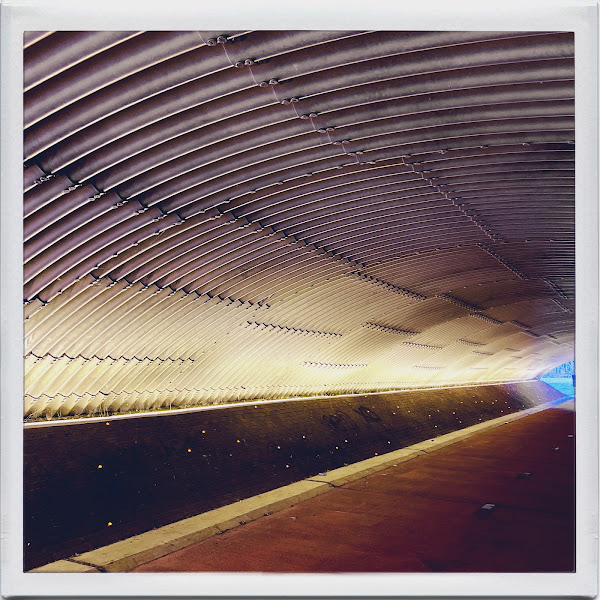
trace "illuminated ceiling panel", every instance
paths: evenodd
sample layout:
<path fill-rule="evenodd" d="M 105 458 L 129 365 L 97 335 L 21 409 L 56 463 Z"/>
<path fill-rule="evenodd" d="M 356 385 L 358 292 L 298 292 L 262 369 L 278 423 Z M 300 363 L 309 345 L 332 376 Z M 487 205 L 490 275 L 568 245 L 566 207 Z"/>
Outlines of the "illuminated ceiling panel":
<path fill-rule="evenodd" d="M 26 350 L 25 415 L 29 417 L 163 408 L 263 398 L 529 379 L 574 357 L 574 98 L 573 35 L 569 33 L 477 32 L 327 32 L 323 31 L 155 32 L 52 32 L 26 35 L 24 85 L 25 165 L 24 226 Z"/>

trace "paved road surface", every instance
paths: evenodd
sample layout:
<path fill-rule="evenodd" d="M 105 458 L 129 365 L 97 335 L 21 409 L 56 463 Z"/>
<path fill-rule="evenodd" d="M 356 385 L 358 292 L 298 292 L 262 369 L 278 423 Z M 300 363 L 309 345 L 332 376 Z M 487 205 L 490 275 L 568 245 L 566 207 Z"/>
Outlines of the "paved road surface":
<path fill-rule="evenodd" d="M 332 572 L 533 572 L 572 571 L 574 567 L 574 414 L 571 401 L 557 407 L 535 414 L 335 489 L 276 514 L 262 518 L 138 567 L 137 572 L 189 571 Z M 483 504 L 495 504 L 491 511 L 481 510 Z"/>

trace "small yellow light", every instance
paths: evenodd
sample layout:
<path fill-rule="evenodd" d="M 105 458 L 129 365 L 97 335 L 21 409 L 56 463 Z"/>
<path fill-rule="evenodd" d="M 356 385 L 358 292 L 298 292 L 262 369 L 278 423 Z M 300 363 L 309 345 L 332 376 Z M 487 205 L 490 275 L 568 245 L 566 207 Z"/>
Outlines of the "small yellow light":
<path fill-rule="evenodd" d="M 238 443 L 240 443 L 240 440 L 238 439 L 235 441 Z"/>
<path fill-rule="evenodd" d="M 202 430 L 202 434 L 205 434 L 207 432 L 204 430 Z"/>
<path fill-rule="evenodd" d="M 187 451 L 189 453 L 193 452 L 192 451 L 191 448 L 188 448 Z"/>
<path fill-rule="evenodd" d="M 279 446 L 277 446 L 277 449 L 281 449 L 281 447 Z"/>
<path fill-rule="evenodd" d="M 289 468 L 289 465 L 286 464 L 285 466 L 287 467 L 285 468 Z"/>
<path fill-rule="evenodd" d="M 113 523 L 112 522 L 108 522 L 107 525 L 109 527 L 113 525 Z"/>
<path fill-rule="evenodd" d="M 102 464 L 98 465 L 98 467 L 96 468 L 101 469 L 104 467 L 101 465 Z"/>
<path fill-rule="evenodd" d="M 106 422 L 107 427 L 109 425 L 111 424 L 108 422 Z"/>

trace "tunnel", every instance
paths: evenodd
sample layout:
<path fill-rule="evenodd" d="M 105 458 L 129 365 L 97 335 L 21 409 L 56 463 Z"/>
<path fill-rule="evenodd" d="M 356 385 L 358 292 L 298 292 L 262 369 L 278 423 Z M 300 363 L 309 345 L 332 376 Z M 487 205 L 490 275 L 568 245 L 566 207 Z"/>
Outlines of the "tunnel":
<path fill-rule="evenodd" d="M 29 571 L 50 563 L 97 567 L 84 553 L 307 481 L 383 457 L 493 423 L 521 426 L 523 414 L 547 415 L 549 432 L 563 418 L 572 426 L 573 412 L 552 413 L 567 396 L 540 379 L 550 370 L 575 358 L 575 222 L 574 33 L 555 31 L 338 31 L 310 30 L 156 31 L 27 31 L 23 38 L 24 568 Z M 548 570 L 572 571 L 572 531 L 559 539 L 569 559 L 551 563 Z M 421 556 L 419 566 L 431 570 L 469 570 L 465 562 L 443 563 Z M 572 477 L 563 480 L 563 516 L 572 512 Z M 480 512 L 491 511 L 486 527 L 503 509 L 482 496 Z M 391 568 L 411 570 L 415 564 L 394 562 Z"/>

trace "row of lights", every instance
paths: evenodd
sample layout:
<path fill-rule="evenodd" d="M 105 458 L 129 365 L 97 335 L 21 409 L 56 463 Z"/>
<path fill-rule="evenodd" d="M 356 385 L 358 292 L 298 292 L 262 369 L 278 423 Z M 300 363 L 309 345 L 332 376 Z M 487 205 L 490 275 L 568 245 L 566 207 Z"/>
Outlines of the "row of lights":
<path fill-rule="evenodd" d="M 407 341 L 408 342 L 403 342 L 402 345 L 415 348 L 430 349 L 440 349 L 444 348 L 442 346 L 430 345 L 413 342 Z"/>
<path fill-rule="evenodd" d="M 510 320 L 512 321 L 508 321 L 508 323 L 522 329 L 526 330 L 531 329 L 531 327 L 520 322 L 521 321 L 514 320 Z"/>
<path fill-rule="evenodd" d="M 389 333 L 408 336 L 414 336 L 419 334 L 419 332 L 407 330 L 400 329 L 392 327 L 382 325 L 370 322 L 368 322 L 361 325 L 365 328 L 373 329 L 384 332 Z"/>
<path fill-rule="evenodd" d="M 462 308 L 471 311 L 480 311 L 481 309 L 475 306 L 460 299 L 445 293 L 435 295 L 437 298 L 442 299 Z"/>
<path fill-rule="evenodd" d="M 304 361 L 302 364 L 309 367 L 327 368 L 340 369 L 348 369 L 363 368 L 368 366 L 368 364 L 364 363 L 351 364 L 335 363 L 327 363 L 308 361 Z"/>
<path fill-rule="evenodd" d="M 428 298 L 423 295 L 385 281 L 376 277 L 364 274 L 358 271 L 354 271 L 347 274 L 360 280 L 366 281 L 387 290 L 408 298 L 418 300 L 425 300 Z"/>
<path fill-rule="evenodd" d="M 278 332 L 295 334 L 309 336 L 318 336 L 338 338 L 342 337 L 342 333 L 313 330 L 310 330 L 271 324 L 262 323 L 254 321 L 247 321 L 245 327 L 250 328 L 264 330 L 272 332 Z"/>
<path fill-rule="evenodd" d="M 30 352 L 25 355 L 25 359 L 32 357 L 36 359 L 36 362 L 45 359 L 49 359 L 53 362 L 61 360 L 75 361 L 76 360 L 82 360 L 86 362 L 93 361 L 106 361 L 110 360 L 114 363 L 121 361 L 128 363 L 131 362 L 143 363 L 141 362 L 177 363 L 182 364 L 187 362 L 194 363 L 196 359 L 188 358 L 171 358 L 149 357 L 139 358 L 135 356 L 131 357 L 122 357 L 114 358 L 109 355 L 105 357 L 101 357 L 94 355 L 87 357 L 80 355 L 72 357 L 66 354 L 55 356 L 50 353 L 43 356 L 38 355 L 33 352 Z"/>
<path fill-rule="evenodd" d="M 477 342 L 467 340 L 463 339 L 459 339 L 458 342 L 464 345 L 470 346 L 477 347 L 485 346 L 485 344 Z"/>
<path fill-rule="evenodd" d="M 470 313 L 469 316 L 472 317 L 480 319 L 491 324 L 497 325 L 501 325 L 504 323 L 503 322 L 483 314 L 476 312 L 474 313 Z"/>

